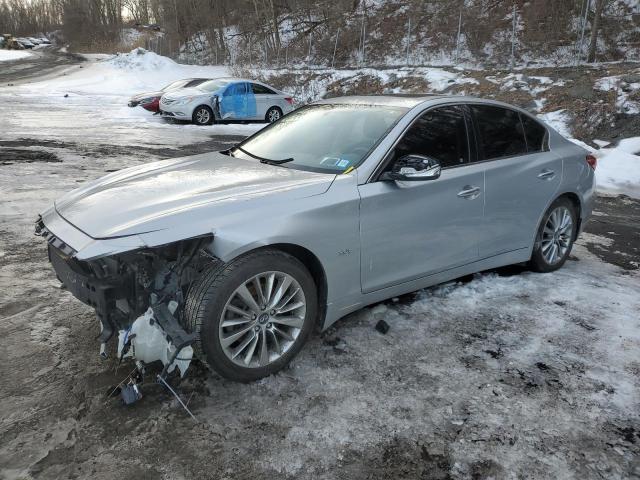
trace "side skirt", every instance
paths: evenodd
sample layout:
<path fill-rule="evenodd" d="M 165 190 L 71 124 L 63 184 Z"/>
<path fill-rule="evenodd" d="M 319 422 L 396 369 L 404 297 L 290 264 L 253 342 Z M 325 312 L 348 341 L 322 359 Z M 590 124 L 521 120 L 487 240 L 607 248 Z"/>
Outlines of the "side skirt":
<path fill-rule="evenodd" d="M 531 254 L 531 248 L 524 248 L 491 257 L 478 261 L 397 285 L 361 295 L 338 299 L 338 301 L 328 304 L 323 329 L 326 329 L 342 317 L 366 306 L 397 296 L 405 294 L 471 274 L 504 266 L 529 261 Z"/>

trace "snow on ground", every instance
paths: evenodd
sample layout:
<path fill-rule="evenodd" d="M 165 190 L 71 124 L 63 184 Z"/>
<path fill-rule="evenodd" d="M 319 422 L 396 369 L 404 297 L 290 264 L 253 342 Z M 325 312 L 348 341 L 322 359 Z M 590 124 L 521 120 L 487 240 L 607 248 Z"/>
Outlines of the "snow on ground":
<path fill-rule="evenodd" d="M 528 92 L 535 97 L 544 92 L 553 86 L 562 86 L 566 83 L 561 80 L 553 81 L 550 77 L 540 76 L 525 75 L 521 73 L 510 73 L 503 77 L 496 75 L 490 75 L 485 77 L 486 80 L 494 84 L 499 85 L 500 90 L 505 91 L 512 91 L 523 90 Z"/>
<path fill-rule="evenodd" d="M 593 142 L 601 148 L 596 149 L 572 137 L 569 125 L 571 118 L 570 114 L 564 110 L 559 110 L 538 115 L 538 117 L 571 141 L 590 151 L 598 160 L 596 171 L 596 184 L 598 192 L 612 194 L 624 194 L 636 198 L 640 198 L 640 136 L 621 140 L 616 146 L 610 147 L 608 143 L 597 140 Z"/>
<path fill-rule="evenodd" d="M 624 479 L 638 472 L 636 432 L 640 432 L 638 385 L 640 337 L 640 281 L 638 274 L 601 261 L 586 245 L 609 249 L 612 239 L 584 233 L 565 267 L 549 275 L 523 271 L 477 274 L 470 280 L 451 282 L 361 310 L 340 321 L 322 336 L 314 334 L 291 366 L 279 374 L 250 384 L 227 382 L 194 367 L 180 387 L 199 421 L 197 426 L 167 394 L 154 388 L 152 379 L 143 388 L 145 400 L 131 409 L 105 401 L 104 393 L 133 367 L 99 359 L 95 313 L 58 286 L 40 238 L 33 236 L 33 218 L 66 190 L 109 171 L 155 159 L 139 155 L 133 160 L 125 154 L 88 158 L 60 149 L 61 162 L 12 164 L 0 167 L 2 243 L 0 247 L 0 282 L 6 295 L 0 297 L 2 347 L 0 361 L 20 367 L 0 369 L 0 379 L 7 388 L 0 399 L 0 476 L 34 478 L 115 478 L 142 469 L 153 478 L 419 478 L 591 478 Z M 382 318 L 392 327 L 384 336 L 373 327 Z M 158 464 L 157 458 L 183 459 Z"/>
<path fill-rule="evenodd" d="M 247 74 L 258 78 L 263 77 L 269 84 L 269 78 L 287 75 L 296 79 L 283 89 L 294 96 L 297 102 L 304 104 L 324 97 L 330 84 L 338 82 L 344 84 L 360 82 L 363 78 L 376 79 L 383 85 L 409 77 L 422 77 L 428 84 L 428 92 L 433 93 L 441 92 L 450 87 L 478 83 L 477 79 L 466 76 L 461 72 L 453 72 L 449 69 L 434 67 L 367 68 L 347 69 L 332 69 L 319 66 L 301 66 L 282 69 L 249 69 Z M 387 93 L 403 93 L 401 88 L 389 88 Z M 310 72 L 314 75 L 309 78 Z"/>
<path fill-rule="evenodd" d="M 623 75 L 619 75 L 617 76 L 610 76 L 599 79 L 595 84 L 595 88 L 602 91 L 615 91 L 617 97 L 616 102 L 616 106 L 621 113 L 634 114 L 640 114 L 640 102 L 637 102 L 630 100 L 629 96 L 640 89 L 640 81 L 636 80 L 630 82 L 626 81 Z M 634 77 L 640 79 L 640 76 L 637 75 Z"/>
<path fill-rule="evenodd" d="M 132 94 L 158 90 L 174 80 L 195 77 L 218 77 L 230 75 L 224 66 L 196 66 L 179 64 L 165 57 L 138 48 L 129 53 L 114 55 L 87 55 L 88 62 L 63 75 L 12 87 L 3 87 L 0 91 L 0 102 L 13 115 L 0 117 L 0 130 L 5 140 L 21 138 L 55 138 L 60 141 L 101 143 L 130 145 L 151 143 L 160 146 L 174 147 L 209 139 L 211 135 L 248 135 L 262 128 L 264 124 L 239 125 L 235 124 L 200 127 L 182 123 L 170 123 L 140 107 L 128 108 L 127 103 Z"/>
<path fill-rule="evenodd" d="M 598 190 L 602 192 L 612 193 L 616 194 L 623 193 L 635 198 L 640 198 L 640 137 L 635 137 L 621 140 L 616 147 L 608 148 L 602 148 L 594 153 L 598 158 L 598 164 L 596 172 Z"/>
<path fill-rule="evenodd" d="M 30 52 L 23 50 L 10 50 L 0 49 L 0 62 L 5 61 L 10 61 L 19 59 L 26 58 L 32 55 Z"/>
<path fill-rule="evenodd" d="M 225 66 L 196 66 L 179 64 L 166 57 L 139 48 L 129 53 L 106 56 L 102 55 L 87 56 L 93 61 L 81 70 L 72 74 L 43 82 L 38 82 L 23 86 L 19 91 L 32 94 L 46 93 L 47 94 L 93 95 L 123 97 L 127 98 L 136 93 L 158 90 L 174 80 L 193 77 L 209 77 L 213 78 L 229 75 Z"/>

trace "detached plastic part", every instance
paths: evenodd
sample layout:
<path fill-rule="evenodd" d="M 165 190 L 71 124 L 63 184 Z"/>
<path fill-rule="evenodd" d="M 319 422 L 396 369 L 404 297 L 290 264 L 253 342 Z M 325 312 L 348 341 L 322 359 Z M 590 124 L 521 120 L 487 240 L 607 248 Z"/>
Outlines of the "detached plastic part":
<path fill-rule="evenodd" d="M 379 320 L 375 326 L 375 329 L 379 332 L 383 334 L 387 334 L 390 329 L 390 327 L 388 323 L 383 320 Z"/>
<path fill-rule="evenodd" d="M 121 387 L 120 394 L 122 403 L 125 405 L 130 405 L 136 402 L 142 398 L 142 394 L 140 390 L 138 385 L 134 383 L 130 383 Z"/>
<path fill-rule="evenodd" d="M 196 337 L 185 332 L 172 315 L 178 305 L 171 301 L 169 306 L 161 305 L 165 308 L 151 307 L 141 316 L 134 321 L 129 330 L 120 330 L 118 342 L 118 358 L 133 358 L 146 364 L 160 360 L 165 367 L 164 371 L 169 374 L 177 367 L 182 378 L 187 370 L 193 357 L 193 349 L 190 345 Z M 167 328 L 162 328 L 163 323 Z"/>

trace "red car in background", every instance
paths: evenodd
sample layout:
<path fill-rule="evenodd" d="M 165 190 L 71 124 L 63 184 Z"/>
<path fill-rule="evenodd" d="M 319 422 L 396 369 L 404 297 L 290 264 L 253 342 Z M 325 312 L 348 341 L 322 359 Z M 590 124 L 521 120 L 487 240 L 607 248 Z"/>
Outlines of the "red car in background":
<path fill-rule="evenodd" d="M 162 95 L 169 91 L 185 88 L 194 87 L 211 79 L 205 78 L 191 78 L 174 81 L 158 91 L 141 93 L 134 96 L 128 101 L 128 106 L 131 107 L 141 106 L 147 110 L 155 113 L 159 112 L 159 102 Z"/>

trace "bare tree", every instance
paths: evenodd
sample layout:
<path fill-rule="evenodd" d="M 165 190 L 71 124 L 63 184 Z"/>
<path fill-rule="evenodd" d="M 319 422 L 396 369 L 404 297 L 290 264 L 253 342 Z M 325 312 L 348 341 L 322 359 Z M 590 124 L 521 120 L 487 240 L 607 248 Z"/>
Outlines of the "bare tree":
<path fill-rule="evenodd" d="M 595 0 L 595 11 L 591 29 L 590 43 L 587 58 L 587 62 L 591 63 L 595 62 L 596 53 L 597 49 L 598 35 L 600 27 L 603 11 L 608 0 Z"/>

